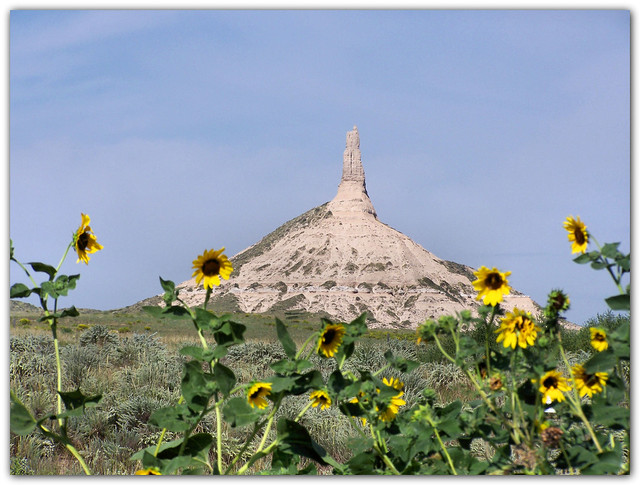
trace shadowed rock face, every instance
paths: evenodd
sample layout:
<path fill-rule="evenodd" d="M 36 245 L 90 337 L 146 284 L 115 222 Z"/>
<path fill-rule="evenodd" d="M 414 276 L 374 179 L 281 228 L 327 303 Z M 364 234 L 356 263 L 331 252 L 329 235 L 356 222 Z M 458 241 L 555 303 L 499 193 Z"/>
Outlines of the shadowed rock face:
<path fill-rule="evenodd" d="M 214 290 L 209 307 L 216 308 L 216 302 L 235 305 L 239 311 L 261 313 L 281 309 L 325 313 L 337 319 L 350 321 L 364 311 L 369 312 L 369 327 L 400 327 L 413 328 L 425 320 L 479 305 L 471 283 L 475 278 L 471 267 L 438 258 L 403 234 L 379 221 L 366 189 L 365 176 L 361 158 L 359 134 L 355 126 L 348 134 L 343 159 L 343 172 L 336 196 L 329 202 L 306 212 L 284 224 L 255 244 L 232 257 L 234 271 L 230 279 Z M 192 279 L 181 284 L 183 298 L 190 304 L 202 304 L 206 292 Z M 515 291 L 503 305 L 508 309 L 514 306 L 527 311 L 536 311 L 535 302 Z"/>

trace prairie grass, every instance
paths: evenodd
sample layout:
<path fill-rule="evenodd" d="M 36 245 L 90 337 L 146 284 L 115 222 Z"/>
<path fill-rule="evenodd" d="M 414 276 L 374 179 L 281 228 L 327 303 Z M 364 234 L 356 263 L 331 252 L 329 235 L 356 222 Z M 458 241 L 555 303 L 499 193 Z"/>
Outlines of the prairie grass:
<path fill-rule="evenodd" d="M 187 359 L 178 352 L 182 346 L 199 344 L 190 321 L 157 321 L 144 314 L 120 314 L 101 312 L 61 321 L 60 326 L 69 330 L 60 335 L 65 390 L 79 389 L 89 395 L 100 393 L 103 397 L 99 407 L 88 409 L 84 416 L 70 420 L 71 436 L 94 473 L 104 475 L 128 475 L 135 472 L 136 463 L 128 459 L 133 453 L 157 442 L 161 430 L 148 423 L 153 410 L 174 404 L 179 399 L 182 365 Z M 434 389 L 442 405 L 457 399 L 468 402 L 473 394 L 472 387 L 458 367 L 443 361 L 434 346 L 415 344 L 415 334 L 405 331 L 376 331 L 369 332 L 358 344 L 355 353 L 345 366 L 355 373 L 360 369 L 379 369 L 385 365 L 385 351 L 390 349 L 397 356 L 418 361 L 422 364 L 407 375 L 388 370 L 383 376 L 399 378 L 405 384 L 403 397 L 410 408 L 425 387 Z M 10 331 L 10 386 L 38 418 L 50 413 L 55 399 L 55 363 L 49 329 L 32 315 L 12 315 Z M 269 365 L 287 356 L 275 336 L 274 319 L 258 315 L 240 314 L 234 316 L 238 322 L 247 324 L 246 343 L 231 348 L 222 361 L 234 369 L 240 384 L 272 375 Z M 10 435 L 10 473 L 18 475 L 73 475 L 82 473 L 81 468 L 54 444 L 36 433 L 25 436 Z M 315 440 L 340 462 L 346 462 L 352 455 L 358 435 L 344 415 L 333 407 L 322 411 L 315 407 L 304 415 L 301 422 Z M 244 445 L 251 431 L 245 428 L 233 429 L 223 422 L 224 450 L 223 462 L 227 463 Z M 286 321 L 291 336 L 299 346 L 316 327 L 296 315 L 296 321 Z M 277 413 L 293 418 L 309 401 L 308 395 L 290 396 Z M 580 331 L 569 335 L 577 342 L 572 354 L 580 361 L 589 350 Z M 333 369 L 332 361 L 313 355 L 310 359 L 326 380 Z M 199 431 L 214 432 L 216 424 L 212 416 L 201 422 Z M 595 319 L 593 324 L 615 325 L 615 318 L 606 314 Z M 482 442 L 474 444 L 478 455 L 489 453 Z M 269 464 L 259 464 L 253 471 L 258 473 Z M 117 332 L 125 325 L 131 328 L 131 332 Z M 165 441 L 172 440 L 172 433 L 166 433 Z"/>

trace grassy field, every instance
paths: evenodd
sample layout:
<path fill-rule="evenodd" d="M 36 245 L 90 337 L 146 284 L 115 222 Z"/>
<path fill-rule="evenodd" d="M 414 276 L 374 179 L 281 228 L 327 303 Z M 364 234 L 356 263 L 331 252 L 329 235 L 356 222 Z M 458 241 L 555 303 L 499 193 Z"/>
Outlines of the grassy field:
<path fill-rule="evenodd" d="M 59 327 L 64 380 L 63 387 L 68 390 L 81 389 L 86 395 L 103 394 L 101 404 L 70 423 L 71 436 L 94 473 L 106 475 L 133 474 L 138 465 L 128 459 L 136 451 L 156 443 L 161 431 L 147 422 L 155 409 L 173 404 L 179 399 L 182 365 L 187 359 L 178 352 L 184 345 L 199 345 L 191 320 L 158 320 L 143 312 L 131 313 L 81 311 L 81 316 L 60 320 Z M 378 369 L 385 364 L 384 352 L 390 348 L 396 355 L 418 361 L 422 364 L 408 375 L 392 371 L 387 375 L 400 378 L 405 384 L 405 399 L 410 407 L 424 387 L 435 389 L 442 404 L 457 399 L 465 402 L 473 398 L 472 388 L 458 368 L 444 361 L 436 349 L 428 345 L 417 346 L 413 332 L 372 330 L 358 343 L 355 354 L 348 364 L 352 369 Z M 14 311 L 10 317 L 10 387 L 37 417 L 52 411 L 55 400 L 55 363 L 50 332 L 47 324 L 38 322 L 38 313 Z M 232 348 L 224 360 L 225 365 L 233 369 L 240 383 L 273 375 L 268 365 L 286 356 L 276 337 L 275 320 L 269 315 L 235 314 L 234 320 L 247 326 L 246 343 Z M 25 436 L 10 435 L 11 474 L 61 475 L 83 473 L 76 462 L 63 449 L 36 433 Z M 303 417 L 302 423 L 314 438 L 338 461 L 346 461 L 350 456 L 353 440 L 358 439 L 345 417 L 333 408 L 323 411 L 314 408 Z M 291 313 L 281 315 L 293 339 L 300 345 L 319 325 L 319 319 L 310 315 Z M 589 333 L 587 328 L 577 331 L 567 331 L 564 339 L 568 353 L 578 360 L 589 354 Z M 223 423 L 223 432 L 226 456 L 241 448 L 250 434 L 245 428 L 233 429 Z M 308 395 L 291 397 L 278 413 L 293 417 L 308 403 Z M 611 328 L 619 324 L 618 317 L 608 314 L 594 319 L 592 324 Z M 315 356 L 313 361 L 326 379 L 332 370 L 332 363 Z M 216 424 L 212 417 L 201 423 L 202 432 L 214 432 Z M 475 447 L 479 457 L 487 451 L 481 442 Z"/>

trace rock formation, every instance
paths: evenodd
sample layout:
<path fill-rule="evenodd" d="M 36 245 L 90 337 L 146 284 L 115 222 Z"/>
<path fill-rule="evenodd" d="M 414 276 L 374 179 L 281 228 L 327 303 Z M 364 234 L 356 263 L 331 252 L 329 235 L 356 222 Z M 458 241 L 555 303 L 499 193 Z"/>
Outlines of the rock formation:
<path fill-rule="evenodd" d="M 393 327 L 414 328 L 426 319 L 478 306 L 472 285 L 474 268 L 440 259 L 401 233 L 379 221 L 366 189 L 365 176 L 361 158 L 359 133 L 355 126 L 347 135 L 342 175 L 336 196 L 329 202 L 308 211 L 284 224 L 258 242 L 231 258 L 234 268 L 231 278 L 214 291 L 208 307 L 218 311 L 240 311 L 250 313 L 276 313 L 295 310 L 322 314 L 348 322 L 364 311 L 368 311 L 370 328 Z M 206 292 L 191 279 L 179 285 L 182 297 L 190 304 L 201 304 Z M 509 309 L 515 306 L 528 311 L 536 311 L 536 304 L 528 297 L 514 290 L 503 305 Z"/>

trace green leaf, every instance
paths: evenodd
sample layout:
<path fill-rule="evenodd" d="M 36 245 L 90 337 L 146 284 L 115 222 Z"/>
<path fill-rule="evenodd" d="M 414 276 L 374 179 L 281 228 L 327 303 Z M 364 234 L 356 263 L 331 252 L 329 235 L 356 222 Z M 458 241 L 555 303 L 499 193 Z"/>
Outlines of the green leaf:
<path fill-rule="evenodd" d="M 598 352 L 591 357 L 584 365 L 585 372 L 588 374 L 594 374 L 597 372 L 610 372 L 614 368 L 617 363 L 617 359 L 611 348 L 604 351 Z"/>
<path fill-rule="evenodd" d="M 625 272 L 630 272 L 630 255 L 624 255 L 620 254 L 619 257 L 616 258 L 616 262 L 621 269 Z"/>
<path fill-rule="evenodd" d="M 197 307 L 194 310 L 196 316 L 195 321 L 196 324 L 199 329 L 204 331 L 210 329 L 215 330 L 216 325 L 215 327 L 214 323 L 216 319 L 215 315 L 211 312 L 202 308 Z"/>
<path fill-rule="evenodd" d="M 223 417 L 225 421 L 229 423 L 232 428 L 240 427 L 257 421 L 263 413 L 259 410 L 252 408 L 245 398 L 236 397 L 231 399 L 223 406 Z"/>
<path fill-rule="evenodd" d="M 25 298 L 29 296 L 34 290 L 31 289 L 25 285 L 21 283 L 17 283 L 12 285 L 10 289 L 10 298 Z"/>
<path fill-rule="evenodd" d="M 224 396 L 227 397 L 235 385 L 236 381 L 236 377 L 233 371 L 229 368 L 217 362 L 214 366 L 213 373 L 214 379 L 218 387 Z"/>
<path fill-rule="evenodd" d="M 582 254 L 573 259 L 574 262 L 580 264 L 585 264 L 596 260 L 600 255 L 601 254 L 597 251 L 590 251 L 592 252 Z"/>
<path fill-rule="evenodd" d="M 322 378 L 322 374 L 317 370 L 313 370 L 305 374 L 300 375 L 295 378 L 295 386 L 291 389 L 291 393 L 295 395 L 299 395 L 313 389 L 319 389 L 324 387 L 324 382 Z"/>
<path fill-rule="evenodd" d="M 80 276 L 79 274 L 69 276 L 65 275 L 61 275 L 54 281 L 46 281 L 41 284 L 41 290 L 43 298 L 47 294 L 56 299 L 61 296 L 67 296 L 69 290 L 76 288 L 76 283 Z"/>
<path fill-rule="evenodd" d="M 177 293 L 175 289 L 175 283 L 170 280 L 164 280 L 159 276 L 160 283 L 165 292 L 163 296 L 163 299 L 166 305 L 169 306 L 177 299 Z"/>
<path fill-rule="evenodd" d="M 338 395 L 351 383 L 345 379 L 340 370 L 336 369 L 329 377 L 328 382 L 328 387 L 337 395 Z"/>
<path fill-rule="evenodd" d="M 57 271 L 55 268 L 49 265 L 43 263 L 37 262 L 29 262 L 31 263 L 26 263 L 31 266 L 34 271 L 39 272 L 46 273 L 49 277 L 50 281 L 54 277 Z"/>
<path fill-rule="evenodd" d="M 214 358 L 214 352 L 211 350 L 196 346 L 186 346 L 180 349 L 179 353 L 186 356 L 193 357 L 194 359 L 206 362 L 212 362 Z"/>
<path fill-rule="evenodd" d="M 630 321 L 626 320 L 609 335 L 610 346 L 617 357 L 624 360 L 630 360 Z"/>
<path fill-rule="evenodd" d="M 612 265 L 605 262 L 597 262 L 597 261 L 591 263 L 591 267 L 596 270 L 599 270 L 612 266 Z"/>
<path fill-rule="evenodd" d="M 387 361 L 391 366 L 393 368 L 405 373 L 408 373 L 420 366 L 420 362 L 415 361 L 407 359 L 402 357 L 394 356 L 391 350 L 387 350 L 384 355 Z"/>
<path fill-rule="evenodd" d="M 80 315 L 78 311 L 75 306 L 71 306 L 70 308 L 62 310 L 63 311 L 52 313 L 54 314 L 45 315 L 38 320 L 42 322 L 45 321 L 52 321 L 56 319 L 67 317 L 76 317 Z"/>
<path fill-rule="evenodd" d="M 191 361 L 184 364 L 184 370 L 181 385 L 182 395 L 189 408 L 196 412 L 202 411 L 207 405 L 209 400 L 213 393 L 212 386 L 208 385 L 210 377 L 203 372 L 201 363 L 197 361 Z"/>
<path fill-rule="evenodd" d="M 295 360 L 283 359 L 270 365 L 271 369 L 280 374 L 289 375 L 301 372 L 313 366 L 313 365 L 310 361 L 303 359 Z"/>
<path fill-rule="evenodd" d="M 102 395 L 86 396 L 79 389 L 71 392 L 60 392 L 58 393 L 64 403 L 67 410 L 61 414 L 57 415 L 58 418 L 65 417 L 82 415 L 87 407 L 93 407 L 97 406 L 102 398 Z"/>
<path fill-rule="evenodd" d="M 185 404 L 180 404 L 178 405 L 165 407 L 155 410 L 152 414 L 149 420 L 150 423 L 161 428 L 165 428 L 170 431 L 177 432 L 183 432 L 188 430 L 194 425 L 198 415 L 191 412 Z M 155 448 L 151 451 L 155 451 Z"/>
<path fill-rule="evenodd" d="M 76 306 L 71 306 L 71 307 L 60 312 L 60 318 L 67 317 L 76 317 L 80 315 L 78 311 L 75 307 Z"/>
<path fill-rule="evenodd" d="M 174 474 L 178 469 L 190 466 L 196 466 L 200 467 L 205 463 L 209 463 L 208 456 L 214 438 L 209 433 L 198 433 L 189 437 L 183 448 L 183 439 L 175 440 L 161 446 L 160 450 L 156 458 L 161 462 L 160 471 L 164 474 Z M 137 453 L 134 457 L 138 455 L 140 460 L 145 457 L 144 453 Z"/>
<path fill-rule="evenodd" d="M 583 475 L 594 475 L 617 474 L 621 469 L 623 462 L 623 458 L 621 450 L 605 451 L 597 455 L 597 462 L 587 465 L 580 470 Z"/>
<path fill-rule="evenodd" d="M 173 305 L 175 306 L 169 306 L 165 307 L 162 311 L 163 316 L 167 316 L 167 317 L 180 319 L 183 318 L 191 318 L 191 315 L 189 311 L 183 307 Z"/>
<path fill-rule="evenodd" d="M 615 429 L 629 429 L 630 412 L 629 409 L 621 407 L 613 407 L 604 403 L 597 405 L 595 403 L 592 407 L 593 419 L 599 425 Z"/>
<path fill-rule="evenodd" d="M 377 455 L 371 450 L 367 450 L 352 457 L 347 463 L 348 468 L 353 475 L 373 475 L 374 473 Z"/>
<path fill-rule="evenodd" d="M 291 359 L 294 359 L 296 354 L 296 346 L 289 334 L 286 327 L 280 319 L 276 318 L 276 326 L 277 336 L 283 347 L 286 355 Z"/>
<path fill-rule="evenodd" d="M 143 306 L 142 309 L 143 311 L 156 318 L 161 318 L 165 315 L 162 314 L 163 310 L 163 308 L 158 306 Z"/>
<path fill-rule="evenodd" d="M 327 455 L 326 451 L 311 438 L 307 430 L 301 425 L 291 420 L 284 418 L 280 418 L 277 424 L 277 436 L 281 444 L 279 446 L 281 450 L 310 458 L 320 463 L 325 463 L 323 458 Z"/>
<path fill-rule="evenodd" d="M 245 325 L 225 320 L 217 331 L 214 331 L 214 337 L 218 345 L 222 345 L 227 346 L 244 343 L 244 339 L 243 335 L 247 327 Z"/>
<path fill-rule="evenodd" d="M 617 249 L 620 244 L 620 242 L 615 242 L 617 243 L 607 243 L 602 246 L 601 253 L 605 257 L 614 259 L 619 254 Z"/>
<path fill-rule="evenodd" d="M 275 394 L 281 392 L 291 392 L 296 384 L 296 379 L 292 376 L 276 376 L 271 379 L 271 392 Z"/>
<path fill-rule="evenodd" d="M 76 284 L 78 279 L 80 278 L 80 274 L 76 274 L 74 275 L 59 275 L 56 279 L 56 284 L 58 293 L 66 297 L 68 291 L 76 288 Z"/>
<path fill-rule="evenodd" d="M 630 311 L 630 294 L 625 294 L 623 295 L 616 295 L 605 299 L 605 301 L 612 310 Z"/>
<path fill-rule="evenodd" d="M 36 427 L 37 422 L 26 407 L 23 405 L 12 391 L 10 394 L 11 399 L 10 412 L 10 431 L 19 435 L 26 435 L 33 431 Z"/>
<path fill-rule="evenodd" d="M 56 290 L 54 282 L 48 281 L 46 281 L 41 283 L 41 297 L 44 298 L 48 295 L 55 299 L 58 298 L 58 293 L 57 295 Z"/>

